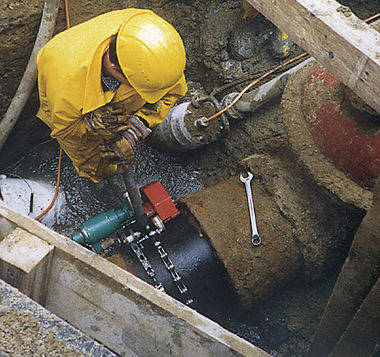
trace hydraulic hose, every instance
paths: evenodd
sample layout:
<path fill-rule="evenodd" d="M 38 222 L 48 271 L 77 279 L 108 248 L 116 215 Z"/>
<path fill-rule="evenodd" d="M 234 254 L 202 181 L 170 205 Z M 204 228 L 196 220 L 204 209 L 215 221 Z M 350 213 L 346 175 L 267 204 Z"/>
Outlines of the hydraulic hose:
<path fill-rule="evenodd" d="M 56 22 L 59 6 L 59 0 L 45 0 L 44 7 L 39 29 L 31 55 L 23 76 L 18 88 L 3 119 L 0 124 L 0 149 L 1 149 L 19 117 L 29 97 L 35 83 L 37 76 L 37 72 L 36 59 L 38 51 L 43 47 L 52 36 Z"/>
<path fill-rule="evenodd" d="M 37 220 L 41 219 L 44 215 L 48 213 L 48 212 L 53 206 L 55 202 L 59 192 L 60 176 L 61 171 L 62 153 L 62 147 L 60 147 L 59 157 L 58 164 L 58 170 L 56 186 L 54 195 L 52 200 L 48 207 L 36 217 L 34 218 Z"/>
<path fill-rule="evenodd" d="M 136 221 L 140 228 L 146 229 L 146 223 L 147 225 L 145 213 L 142 206 L 142 201 L 135 182 L 134 177 L 133 170 L 133 166 L 134 158 L 130 163 L 126 171 L 123 175 L 126 187 L 135 215 Z"/>

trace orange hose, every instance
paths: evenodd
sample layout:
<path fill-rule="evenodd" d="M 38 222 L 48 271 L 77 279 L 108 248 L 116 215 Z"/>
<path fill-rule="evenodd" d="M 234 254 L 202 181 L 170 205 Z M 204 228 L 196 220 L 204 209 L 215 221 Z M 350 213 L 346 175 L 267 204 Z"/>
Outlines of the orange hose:
<path fill-rule="evenodd" d="M 70 19 L 68 5 L 68 0 L 66 0 L 64 1 L 65 9 L 66 25 L 67 29 L 71 28 L 70 27 Z"/>
<path fill-rule="evenodd" d="M 35 216 L 35 220 L 38 220 L 44 216 L 53 206 L 55 202 L 58 195 L 59 190 L 60 178 L 61 171 L 62 151 L 62 147 L 60 147 L 59 158 L 58 163 L 58 167 L 57 180 L 56 184 L 55 193 L 51 202 L 47 208 L 36 217 Z M 65 0 L 64 3 L 65 8 L 66 26 L 68 30 L 70 27 L 70 20 L 68 6 L 68 0 Z"/>
<path fill-rule="evenodd" d="M 60 147 L 60 150 L 58 164 L 58 171 L 56 187 L 54 196 L 49 206 L 41 213 L 34 219 L 38 220 L 41 218 L 51 209 L 55 202 L 59 191 L 60 178 L 62 154 L 62 147 Z"/>
<path fill-rule="evenodd" d="M 376 18 L 380 17 L 380 13 L 378 13 L 370 17 L 363 21 L 367 23 L 371 21 L 376 19 Z"/>
<path fill-rule="evenodd" d="M 243 89 L 235 98 L 231 103 L 221 110 L 215 114 L 208 118 L 203 121 L 207 122 L 217 117 L 225 112 L 233 106 L 242 96 L 245 92 L 249 90 L 252 86 L 256 84 L 263 79 L 282 67 L 291 63 L 307 55 L 307 53 L 305 52 L 279 65 L 271 70 L 267 72 L 257 79 L 252 82 Z"/>

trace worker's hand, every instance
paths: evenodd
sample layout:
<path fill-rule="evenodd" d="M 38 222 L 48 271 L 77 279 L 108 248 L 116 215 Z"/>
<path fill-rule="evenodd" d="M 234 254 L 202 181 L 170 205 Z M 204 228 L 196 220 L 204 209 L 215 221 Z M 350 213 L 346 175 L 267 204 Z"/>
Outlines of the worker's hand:
<path fill-rule="evenodd" d="M 85 119 L 91 128 L 96 132 L 107 142 L 108 142 L 117 138 L 119 133 L 124 131 L 128 129 L 128 123 L 131 115 L 126 115 L 122 109 L 115 109 L 110 106 L 105 106 L 85 115 Z"/>
<path fill-rule="evenodd" d="M 117 165 L 122 164 L 127 166 L 132 159 L 134 155 L 134 149 L 130 145 L 128 141 L 123 137 L 121 137 L 115 141 L 111 143 L 106 144 L 101 147 L 101 156 L 107 160 L 111 164 L 115 164 Z"/>
<path fill-rule="evenodd" d="M 103 157 L 113 164 L 121 164 L 128 165 L 134 154 L 135 149 L 139 140 L 146 138 L 152 131 L 142 122 L 142 120 L 135 116 L 132 116 L 129 120 L 126 126 L 126 130 L 120 133 L 119 134 L 118 139 L 106 144 L 102 148 L 102 157 Z"/>
<path fill-rule="evenodd" d="M 143 121 L 145 120 L 135 116 L 125 115 L 123 109 L 115 109 L 110 106 L 105 106 L 85 115 L 85 119 L 93 130 L 99 134 L 103 138 L 106 143 L 117 140 L 122 135 L 127 139 L 133 149 L 135 149 L 138 141 L 145 138 L 151 131 L 147 125 Z"/>
<path fill-rule="evenodd" d="M 150 130 L 148 126 L 146 126 L 142 119 L 136 116 L 132 116 L 129 121 L 127 125 L 127 129 L 120 134 L 127 140 L 131 147 L 132 147 L 134 151 L 136 147 L 139 140 L 143 140 L 144 139 L 151 133 L 151 128 Z"/>

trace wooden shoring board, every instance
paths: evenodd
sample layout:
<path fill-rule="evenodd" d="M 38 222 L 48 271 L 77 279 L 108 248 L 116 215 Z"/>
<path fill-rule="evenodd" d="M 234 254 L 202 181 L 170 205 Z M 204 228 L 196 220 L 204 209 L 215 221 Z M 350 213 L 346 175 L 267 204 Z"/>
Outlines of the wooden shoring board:
<path fill-rule="evenodd" d="M 338 277 L 316 332 L 308 357 L 330 356 L 331 351 L 336 347 L 336 356 L 339 356 L 338 352 L 350 346 L 353 351 L 364 344 L 371 345 L 374 336 L 370 333 L 370 320 L 366 326 L 361 317 L 354 323 L 355 316 L 359 311 L 366 297 L 374 287 L 378 279 L 379 271 L 380 247 L 379 242 L 380 220 L 380 181 L 375 185 L 373 202 L 356 233 L 346 260 Z M 370 301 L 379 300 L 379 282 L 378 284 Z M 357 335 L 355 339 L 351 339 L 352 333 L 352 326 L 356 326 Z M 371 354 L 363 353 L 356 354 L 352 351 L 351 356 L 363 356 Z M 363 310 L 370 309 L 379 309 L 368 304 Z M 368 333 L 365 338 L 365 329 Z M 376 317 L 378 322 L 380 317 Z"/>
<path fill-rule="evenodd" d="M 247 2 L 260 12 L 282 31 L 288 34 L 291 39 L 328 69 L 346 85 L 380 114 L 380 34 L 356 16 L 346 7 L 333 0 L 247 0 Z"/>

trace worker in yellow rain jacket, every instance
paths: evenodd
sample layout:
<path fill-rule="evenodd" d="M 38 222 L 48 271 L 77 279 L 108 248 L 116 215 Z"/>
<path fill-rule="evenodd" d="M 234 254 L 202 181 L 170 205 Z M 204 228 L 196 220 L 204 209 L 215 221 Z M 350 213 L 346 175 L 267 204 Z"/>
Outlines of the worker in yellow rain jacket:
<path fill-rule="evenodd" d="M 151 131 L 152 127 L 162 122 L 172 106 L 187 90 L 184 74 L 185 62 L 185 50 L 180 36 L 171 25 L 151 11 L 138 9 L 125 9 L 104 14 L 69 29 L 55 36 L 39 51 L 37 59 L 40 108 L 37 116 L 51 128 L 51 136 L 57 140 L 73 163 L 80 176 L 89 178 L 97 182 L 114 174 L 124 172 L 134 154 L 134 150 L 138 141 L 144 139 Z"/>

